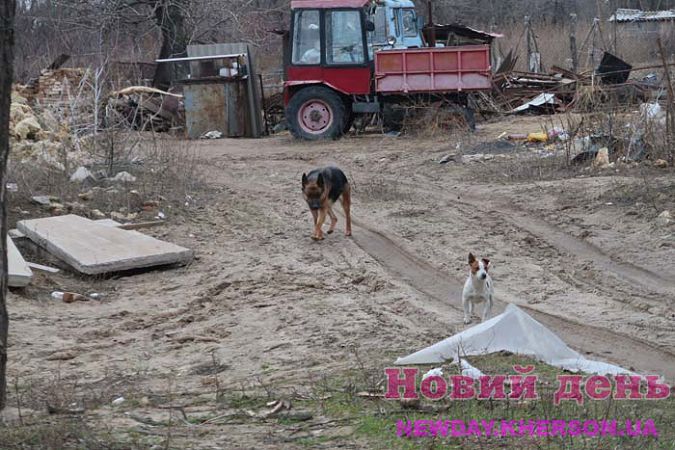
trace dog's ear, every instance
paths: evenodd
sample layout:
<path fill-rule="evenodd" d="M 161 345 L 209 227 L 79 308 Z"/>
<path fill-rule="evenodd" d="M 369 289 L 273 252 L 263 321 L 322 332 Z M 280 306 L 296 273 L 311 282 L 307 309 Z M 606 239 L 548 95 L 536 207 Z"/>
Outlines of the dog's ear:
<path fill-rule="evenodd" d="M 324 182 L 323 175 L 320 173 L 317 178 L 317 185 L 321 188 L 325 187 L 324 186 Z"/>
<path fill-rule="evenodd" d="M 471 264 L 473 264 L 476 260 L 475 256 L 471 253 L 469 253 L 468 259 L 468 263 Z"/>
<path fill-rule="evenodd" d="M 483 258 L 482 261 L 483 262 L 485 271 L 487 271 L 489 267 L 490 263 L 490 260 L 485 258 Z"/>
<path fill-rule="evenodd" d="M 306 173 L 303 173 L 302 178 L 302 186 L 303 188 L 307 185 L 308 181 L 308 179 Z"/>

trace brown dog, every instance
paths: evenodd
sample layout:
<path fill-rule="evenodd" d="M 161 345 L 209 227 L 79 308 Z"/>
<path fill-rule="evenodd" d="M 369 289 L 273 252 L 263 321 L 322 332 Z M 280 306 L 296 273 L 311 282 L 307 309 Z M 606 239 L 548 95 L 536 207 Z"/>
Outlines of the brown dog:
<path fill-rule="evenodd" d="M 328 167 L 320 169 L 316 169 L 302 176 L 302 189 L 303 195 L 309 207 L 314 219 L 314 232 L 311 239 L 318 240 L 324 240 L 322 228 L 327 213 L 330 216 L 331 224 L 327 233 L 331 234 L 334 230 L 337 223 L 337 218 L 332 209 L 333 204 L 340 198 L 346 219 L 346 225 L 345 236 L 351 236 L 351 224 L 350 207 L 351 203 L 350 190 L 350 186 L 347 178 L 343 172 L 336 167 Z"/>

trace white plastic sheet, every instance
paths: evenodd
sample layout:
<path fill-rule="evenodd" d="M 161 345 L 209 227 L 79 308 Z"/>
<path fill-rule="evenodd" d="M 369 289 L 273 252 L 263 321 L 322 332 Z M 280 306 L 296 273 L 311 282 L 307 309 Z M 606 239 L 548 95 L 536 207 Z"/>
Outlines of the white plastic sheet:
<path fill-rule="evenodd" d="M 582 372 L 602 375 L 609 374 L 634 374 L 633 372 L 618 366 L 598 361 L 590 360 L 570 348 L 555 334 L 515 305 L 510 304 L 502 314 L 433 345 L 396 361 L 395 365 L 432 364 L 448 362 L 449 360 L 458 361 L 459 357 L 488 354 L 503 351 L 530 356 L 547 364 L 573 372 Z"/>

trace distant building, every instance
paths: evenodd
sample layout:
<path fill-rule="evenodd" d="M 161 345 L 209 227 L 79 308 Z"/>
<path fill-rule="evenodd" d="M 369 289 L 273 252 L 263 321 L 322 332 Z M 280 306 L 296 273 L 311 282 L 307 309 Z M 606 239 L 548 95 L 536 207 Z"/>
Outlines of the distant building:
<path fill-rule="evenodd" d="M 675 10 L 647 11 L 632 9 L 624 9 L 620 8 L 609 18 L 608 22 L 616 22 L 618 27 L 623 31 L 627 32 L 634 31 L 638 33 L 648 34 L 671 33 L 675 26 Z"/>
<path fill-rule="evenodd" d="M 656 41 L 657 37 L 661 38 L 666 52 L 672 54 L 675 43 L 675 10 L 645 11 L 633 9 L 625 9 L 620 8 L 607 20 L 614 26 L 616 26 L 617 31 L 622 37 L 640 39 L 637 42 L 647 39 L 648 48 L 643 49 L 654 56 L 657 49 L 648 44 Z"/>

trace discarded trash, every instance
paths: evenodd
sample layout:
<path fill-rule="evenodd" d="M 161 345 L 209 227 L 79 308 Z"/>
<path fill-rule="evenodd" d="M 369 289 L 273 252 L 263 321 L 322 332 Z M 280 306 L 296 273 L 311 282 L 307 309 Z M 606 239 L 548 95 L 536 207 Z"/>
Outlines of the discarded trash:
<path fill-rule="evenodd" d="M 668 163 L 666 160 L 660 159 L 656 159 L 658 160 L 654 161 L 654 166 L 658 168 L 666 168 L 668 167 Z"/>
<path fill-rule="evenodd" d="M 88 178 L 93 177 L 92 173 L 86 168 L 82 166 L 81 166 L 71 175 L 70 180 L 72 182 L 80 182 L 84 181 Z"/>
<path fill-rule="evenodd" d="M 136 177 L 125 171 L 124 171 L 117 173 L 112 179 L 113 181 L 128 182 L 134 182 L 136 181 Z"/>
<path fill-rule="evenodd" d="M 223 133 L 219 131 L 215 130 L 213 131 L 206 132 L 203 136 L 202 134 L 202 139 L 219 139 L 223 137 Z"/>
<path fill-rule="evenodd" d="M 458 154 L 452 154 L 452 153 L 444 156 L 439 162 L 439 164 L 445 164 L 451 161 L 456 161 L 457 155 Z"/>
<path fill-rule="evenodd" d="M 28 262 L 27 264 L 29 268 L 45 272 L 52 273 L 59 273 L 60 269 L 55 268 L 38 264 L 36 263 Z"/>
<path fill-rule="evenodd" d="M 86 301 L 87 299 L 86 297 L 80 294 L 69 292 L 64 292 L 62 298 L 63 302 L 68 303 L 72 303 L 78 301 Z"/>
<path fill-rule="evenodd" d="M 602 147 L 604 148 L 599 149 L 597 154 L 592 165 L 599 168 L 603 168 L 609 166 L 610 162 L 609 161 L 609 152 L 607 147 Z"/>
<path fill-rule="evenodd" d="M 665 210 L 659 214 L 657 218 L 657 222 L 662 225 L 667 225 L 672 221 L 672 217 L 671 213 L 667 210 Z"/>
<path fill-rule="evenodd" d="M 606 51 L 596 72 L 605 84 L 617 84 L 626 83 L 628 80 L 632 66 L 614 55 L 607 52 Z"/>
<path fill-rule="evenodd" d="M 509 303 L 504 313 L 406 357 L 397 359 L 395 365 L 428 364 L 444 363 L 451 359 L 455 361 L 462 360 L 466 356 L 489 354 L 504 351 L 530 356 L 550 365 L 574 372 L 602 374 L 633 374 L 632 372 L 621 367 L 603 362 L 586 359 L 583 355 L 571 349 L 555 334 L 515 305 Z"/>
<path fill-rule="evenodd" d="M 511 111 L 515 113 L 526 111 L 530 109 L 536 109 L 540 110 L 545 109 L 552 110 L 559 102 L 554 94 L 542 93 L 533 99 L 516 108 Z"/>
<path fill-rule="evenodd" d="M 548 134 L 543 132 L 538 132 L 536 133 L 529 133 L 527 137 L 527 141 L 530 142 L 547 142 L 548 140 Z"/>
<path fill-rule="evenodd" d="M 18 187 L 17 183 L 6 183 L 6 190 L 10 192 L 16 192 L 18 191 Z"/>
<path fill-rule="evenodd" d="M 430 370 L 425 374 L 423 375 L 422 380 L 423 380 L 431 376 L 443 376 L 443 372 L 442 368 L 435 368 Z"/>
<path fill-rule="evenodd" d="M 641 117 L 645 120 L 652 120 L 659 116 L 662 111 L 662 106 L 658 103 L 645 103 L 640 106 L 640 113 Z"/>
<path fill-rule="evenodd" d="M 34 196 L 30 199 L 34 202 L 43 206 L 48 206 L 51 204 L 51 200 L 49 196 L 46 196 L 43 195 L 39 196 Z"/>
<path fill-rule="evenodd" d="M 78 301 L 86 301 L 87 299 L 86 297 L 80 294 L 69 292 L 54 291 L 51 294 L 52 299 L 57 300 L 61 300 L 65 303 L 72 303 Z"/>
<path fill-rule="evenodd" d="M 88 294 L 88 297 L 95 300 L 99 300 L 103 298 L 104 294 L 100 293 L 92 293 Z"/>
<path fill-rule="evenodd" d="M 166 215 L 161 211 L 160 210 L 155 218 L 159 220 L 164 220 L 166 217 Z"/>
<path fill-rule="evenodd" d="M 117 406 L 122 404 L 125 400 L 125 398 L 123 397 L 118 397 L 112 401 L 112 405 Z"/>
<path fill-rule="evenodd" d="M 507 139 L 512 140 L 527 140 L 528 136 L 528 134 L 511 134 L 507 136 Z"/>
<path fill-rule="evenodd" d="M 555 127 L 548 131 L 548 136 L 549 140 L 557 139 L 560 141 L 567 141 L 569 138 L 569 134 L 564 129 L 557 127 Z"/>

